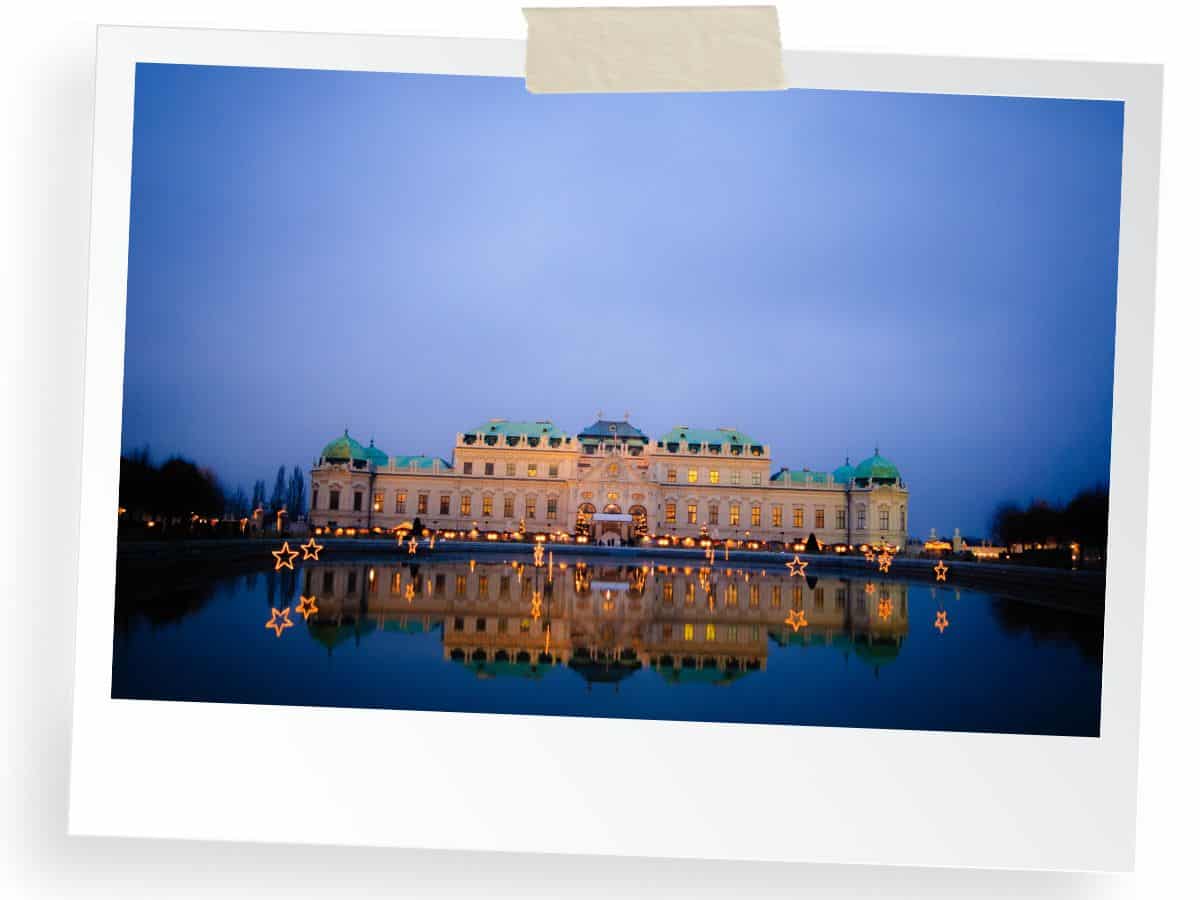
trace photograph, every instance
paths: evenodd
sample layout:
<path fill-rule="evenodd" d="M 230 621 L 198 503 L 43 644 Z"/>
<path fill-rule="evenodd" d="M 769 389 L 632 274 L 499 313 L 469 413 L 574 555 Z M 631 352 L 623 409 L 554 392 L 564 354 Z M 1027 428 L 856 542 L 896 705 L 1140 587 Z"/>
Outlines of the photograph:
<path fill-rule="evenodd" d="M 1119 100 L 810 89 L 681 93 L 533 94 L 519 77 L 137 62 L 134 85 L 111 699 L 1100 738 L 1101 710 L 1125 104 Z"/>

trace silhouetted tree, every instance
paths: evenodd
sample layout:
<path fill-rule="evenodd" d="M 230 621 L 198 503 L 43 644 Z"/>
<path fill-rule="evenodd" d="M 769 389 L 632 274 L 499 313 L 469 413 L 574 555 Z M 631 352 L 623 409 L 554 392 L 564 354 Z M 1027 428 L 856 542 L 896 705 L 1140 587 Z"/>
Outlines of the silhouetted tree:
<path fill-rule="evenodd" d="M 288 482 L 287 491 L 287 507 L 292 520 L 304 514 L 305 506 L 305 481 L 303 473 L 299 466 L 295 466 Z"/>
<path fill-rule="evenodd" d="M 811 532 L 807 539 L 804 550 L 807 553 L 820 553 L 820 546 L 814 532 Z"/>
<path fill-rule="evenodd" d="M 249 504 L 249 500 L 240 485 L 235 492 L 227 497 L 226 504 L 226 515 L 235 519 L 239 519 L 248 515 L 250 511 Z"/>
<path fill-rule="evenodd" d="M 251 502 L 251 510 L 261 507 L 265 507 L 266 501 L 266 488 L 264 480 L 256 480 L 253 487 L 253 492 Z"/>
<path fill-rule="evenodd" d="M 992 538 L 1005 545 L 1022 544 L 1064 544 L 1074 541 L 1089 549 L 1103 550 L 1107 543 L 1108 513 L 1108 490 L 1106 486 L 1099 485 L 1079 493 L 1064 507 L 1057 507 L 1044 500 L 1035 500 L 1023 509 L 1012 503 L 1001 504 L 993 514 L 991 525 Z"/>
<path fill-rule="evenodd" d="M 281 465 L 278 469 L 270 500 L 269 508 L 271 512 L 276 512 L 285 506 L 287 498 L 286 471 L 285 466 Z"/>

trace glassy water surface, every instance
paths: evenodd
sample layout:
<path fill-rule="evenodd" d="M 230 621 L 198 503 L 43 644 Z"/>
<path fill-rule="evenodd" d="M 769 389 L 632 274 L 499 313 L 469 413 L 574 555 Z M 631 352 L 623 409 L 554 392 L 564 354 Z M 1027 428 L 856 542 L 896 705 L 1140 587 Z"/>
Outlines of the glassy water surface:
<path fill-rule="evenodd" d="M 528 562 L 441 559 L 409 564 L 392 559 L 298 563 L 296 570 L 239 572 L 234 565 L 185 576 L 124 566 L 119 570 L 112 695 L 120 698 L 913 729 L 1030 733 L 1095 736 L 1099 733 L 1102 618 L 946 584 L 933 585 L 884 576 L 874 579 L 810 572 L 794 578 L 783 568 L 710 567 L 572 560 L 538 568 Z"/>

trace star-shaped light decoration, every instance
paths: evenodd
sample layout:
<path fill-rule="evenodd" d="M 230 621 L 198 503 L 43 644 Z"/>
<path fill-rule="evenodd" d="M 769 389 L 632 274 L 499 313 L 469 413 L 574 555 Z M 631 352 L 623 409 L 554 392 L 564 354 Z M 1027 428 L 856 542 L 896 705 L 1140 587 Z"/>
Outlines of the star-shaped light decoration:
<path fill-rule="evenodd" d="M 874 561 L 875 555 L 869 547 L 864 550 L 864 559 L 869 562 Z"/>
<path fill-rule="evenodd" d="M 792 560 L 786 564 L 789 571 L 789 576 L 803 576 L 808 563 L 806 561 L 802 561 L 797 552 Z"/>
<path fill-rule="evenodd" d="M 536 621 L 540 619 L 542 614 L 542 597 L 541 592 L 536 591 L 532 594 L 531 603 L 531 609 L 530 616 Z"/>
<path fill-rule="evenodd" d="M 799 629 L 808 625 L 803 610 L 791 609 L 785 620 L 785 624 L 791 627 L 794 632 L 798 632 Z"/>
<path fill-rule="evenodd" d="M 534 544 L 533 557 L 535 566 L 540 568 L 543 564 L 543 560 L 545 551 L 543 544 Z"/>
<path fill-rule="evenodd" d="M 885 573 L 889 571 L 893 558 L 892 556 L 885 551 L 880 553 L 877 557 L 878 566 L 880 571 Z"/>
<path fill-rule="evenodd" d="M 293 561 L 296 556 L 301 554 L 297 551 L 291 550 L 286 540 L 279 551 L 270 551 L 276 560 L 274 569 L 278 571 L 283 568 L 294 569 Z"/>
<path fill-rule="evenodd" d="M 892 602 L 887 598 L 879 600 L 877 607 L 878 618 L 883 621 L 889 620 L 893 610 Z"/>
<path fill-rule="evenodd" d="M 408 553 L 410 555 L 416 555 L 418 546 L 419 543 L 416 537 L 411 537 L 407 543 Z"/>
<path fill-rule="evenodd" d="M 949 570 L 949 567 L 945 565 L 943 561 L 939 559 L 937 563 L 933 568 L 936 576 L 936 580 L 942 582 L 946 581 L 946 577 Z"/>
<path fill-rule="evenodd" d="M 307 622 L 309 616 L 318 612 L 318 608 L 315 596 L 307 596 L 301 595 L 300 601 L 295 610 L 299 615 L 300 613 Z"/>
<path fill-rule="evenodd" d="M 275 631 L 276 637 L 280 637 L 284 629 L 292 627 L 294 623 L 290 620 L 290 607 L 285 607 L 282 609 L 271 608 L 271 620 L 265 623 L 265 627 Z"/>
<path fill-rule="evenodd" d="M 945 632 L 943 631 L 949 626 L 947 610 L 937 610 L 935 619 L 934 626 L 940 634 Z"/>
<path fill-rule="evenodd" d="M 310 537 L 310 540 L 305 544 L 300 545 L 300 549 L 303 553 L 302 560 L 318 560 L 319 556 L 319 552 L 323 549 L 323 545 L 318 545 L 313 537 Z"/>
<path fill-rule="evenodd" d="M 863 590 L 868 594 L 873 594 L 876 588 L 873 582 L 867 582 Z"/>

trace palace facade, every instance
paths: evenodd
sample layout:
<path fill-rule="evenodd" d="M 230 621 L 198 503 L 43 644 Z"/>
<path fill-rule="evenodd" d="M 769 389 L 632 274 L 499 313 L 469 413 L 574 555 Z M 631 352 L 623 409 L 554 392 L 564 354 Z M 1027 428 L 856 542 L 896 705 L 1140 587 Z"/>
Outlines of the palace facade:
<path fill-rule="evenodd" d="M 451 460 L 428 456 L 391 456 L 370 442 L 366 447 L 346 433 L 325 445 L 311 472 L 311 527 L 406 528 L 417 518 L 425 528 L 448 530 L 579 534 L 601 543 L 623 543 L 651 535 L 792 543 L 814 537 L 823 544 L 906 544 L 909 493 L 896 466 L 877 452 L 853 466 L 849 459 L 832 471 L 781 468 L 773 473 L 770 446 L 737 429 L 678 426 L 654 440 L 626 421 L 599 420 L 572 436 L 549 421 L 492 420 L 457 435 Z"/>

